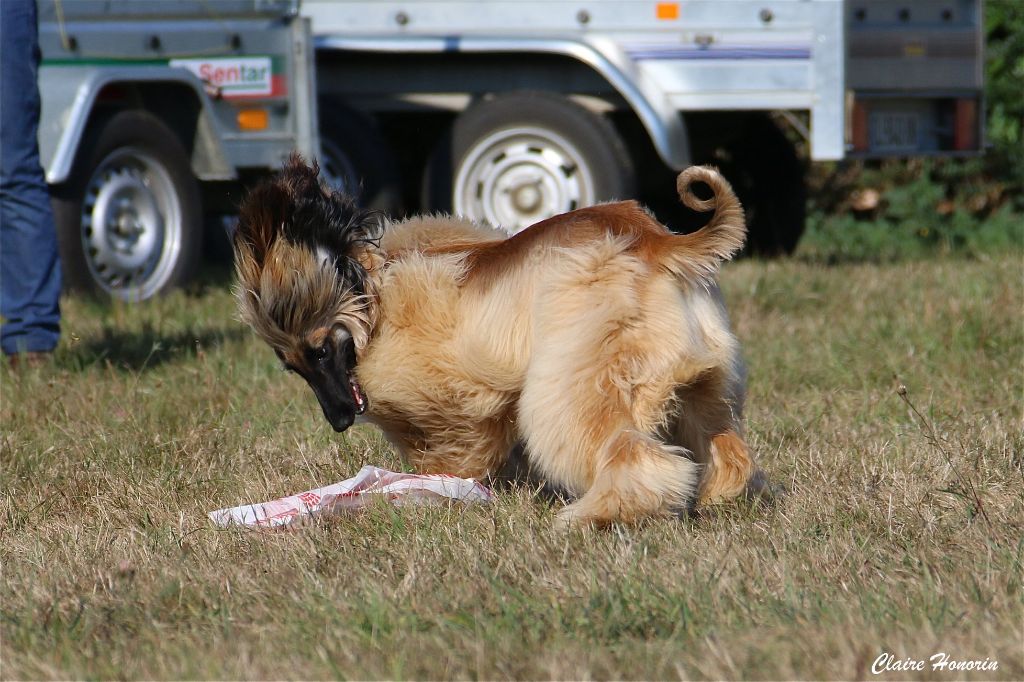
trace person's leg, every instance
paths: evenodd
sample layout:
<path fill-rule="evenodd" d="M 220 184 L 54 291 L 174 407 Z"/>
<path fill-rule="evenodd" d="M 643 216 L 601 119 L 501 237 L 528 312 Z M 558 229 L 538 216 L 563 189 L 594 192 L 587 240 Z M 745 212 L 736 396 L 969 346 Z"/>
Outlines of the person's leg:
<path fill-rule="evenodd" d="M 0 168 L 0 312 L 5 320 L 0 332 L 0 345 L 5 354 L 52 351 L 59 340 L 59 296 L 61 283 L 55 228 L 48 190 L 41 166 L 37 139 L 40 108 L 37 74 L 39 55 L 35 0 L 0 0 Z"/>

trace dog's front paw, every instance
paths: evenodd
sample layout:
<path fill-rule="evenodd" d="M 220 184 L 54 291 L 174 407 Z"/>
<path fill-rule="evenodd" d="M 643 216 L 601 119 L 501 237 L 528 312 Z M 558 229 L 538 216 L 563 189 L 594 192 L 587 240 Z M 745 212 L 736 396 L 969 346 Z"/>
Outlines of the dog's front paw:
<path fill-rule="evenodd" d="M 555 517 L 555 529 L 564 532 L 571 530 L 592 530 L 604 527 L 614 522 L 615 518 L 608 516 L 600 516 L 586 509 L 586 503 L 574 502 L 561 510 Z"/>
<path fill-rule="evenodd" d="M 593 529 L 601 524 L 591 515 L 585 514 L 578 503 L 574 503 L 565 507 L 556 515 L 554 527 L 557 531 L 566 532 L 573 529 L 588 530 Z"/>

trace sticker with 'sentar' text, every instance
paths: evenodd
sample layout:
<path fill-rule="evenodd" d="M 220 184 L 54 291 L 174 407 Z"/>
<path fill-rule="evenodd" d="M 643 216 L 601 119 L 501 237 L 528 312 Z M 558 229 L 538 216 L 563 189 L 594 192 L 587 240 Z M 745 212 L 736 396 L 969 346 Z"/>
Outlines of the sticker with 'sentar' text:
<path fill-rule="evenodd" d="M 237 57 L 235 58 L 180 59 L 170 60 L 170 66 L 184 68 L 193 73 L 206 83 L 219 88 L 224 97 L 235 97 L 271 95 L 273 90 L 273 78 L 272 61 L 270 57 Z"/>

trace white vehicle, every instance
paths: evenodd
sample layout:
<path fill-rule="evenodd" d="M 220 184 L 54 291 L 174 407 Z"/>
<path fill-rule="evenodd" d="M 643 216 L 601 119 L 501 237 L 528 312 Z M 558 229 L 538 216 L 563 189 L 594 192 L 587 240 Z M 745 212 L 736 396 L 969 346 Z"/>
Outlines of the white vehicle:
<path fill-rule="evenodd" d="M 805 138 L 810 160 L 977 153 L 982 142 L 982 0 L 403 0 L 40 0 L 41 155 L 53 192 L 66 279 L 69 285 L 135 301 L 185 283 L 199 261 L 207 215 L 231 212 L 246 182 L 277 167 L 292 149 L 317 158 L 329 179 L 386 211 L 446 210 L 516 230 L 559 212 L 611 198 L 639 197 L 673 227 L 688 227 L 674 194 L 674 174 L 691 163 L 715 163 L 732 180 L 748 212 L 750 249 L 766 254 L 792 251 L 804 227 L 804 160 L 793 141 Z"/>

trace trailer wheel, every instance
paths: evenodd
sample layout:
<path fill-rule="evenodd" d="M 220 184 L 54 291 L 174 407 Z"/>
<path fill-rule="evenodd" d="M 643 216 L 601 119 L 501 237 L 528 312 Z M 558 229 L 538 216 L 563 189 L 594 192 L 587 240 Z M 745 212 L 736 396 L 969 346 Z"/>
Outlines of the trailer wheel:
<path fill-rule="evenodd" d="M 433 209 L 446 210 L 516 232 L 550 216 L 609 199 L 631 197 L 635 182 L 632 161 L 619 134 L 607 120 L 560 96 L 544 93 L 527 92 L 499 95 L 474 105 L 456 119 L 449 138 L 444 139 L 428 169 L 426 195 Z"/>
<path fill-rule="evenodd" d="M 321 156 L 319 163 L 323 176 L 331 186 L 348 195 L 355 197 L 362 206 L 389 212 L 397 212 L 400 207 L 400 184 L 396 159 L 389 145 L 370 117 L 354 110 L 333 98 L 325 98 L 319 105 L 321 129 Z"/>
<path fill-rule="evenodd" d="M 202 212 L 197 181 L 191 172 L 188 158 L 176 135 L 154 115 L 141 111 L 122 111 L 110 117 L 87 136 L 68 182 L 54 190 L 53 203 L 65 283 L 72 289 L 132 301 L 145 300 L 189 281 L 201 256 L 202 232 Z"/>

